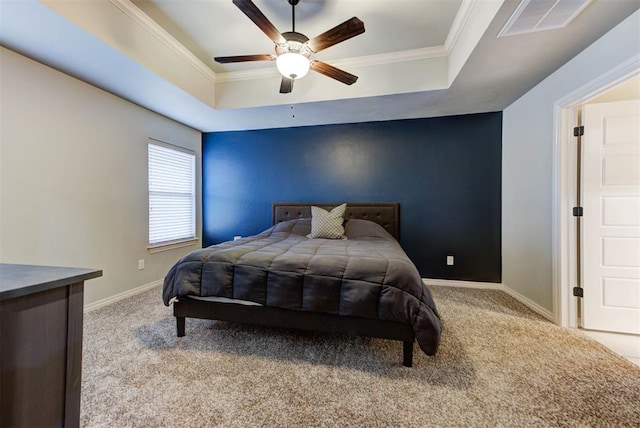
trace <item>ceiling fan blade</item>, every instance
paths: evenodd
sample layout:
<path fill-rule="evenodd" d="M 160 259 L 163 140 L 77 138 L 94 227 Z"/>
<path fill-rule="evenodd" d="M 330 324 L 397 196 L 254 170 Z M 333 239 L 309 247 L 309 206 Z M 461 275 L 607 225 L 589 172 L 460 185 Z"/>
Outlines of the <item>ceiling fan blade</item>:
<path fill-rule="evenodd" d="M 263 31 L 270 39 L 276 43 L 286 43 L 286 40 L 277 29 L 251 0 L 233 0 L 233 3 Z"/>
<path fill-rule="evenodd" d="M 315 61 L 311 61 L 310 69 L 341 82 L 348 85 L 351 85 L 357 81 L 358 77 L 354 75 L 328 64 L 321 61 L 313 60 Z"/>
<path fill-rule="evenodd" d="M 309 47 L 316 53 L 329 47 L 365 32 L 364 23 L 356 17 L 354 17 L 325 32 L 308 41 Z"/>
<path fill-rule="evenodd" d="M 288 93 L 292 92 L 293 84 L 294 80 L 283 76 L 281 82 L 280 91 L 278 92 L 283 93 Z"/>
<path fill-rule="evenodd" d="M 216 62 L 221 63 L 250 62 L 248 61 L 270 61 L 275 60 L 275 56 L 270 54 L 259 54 L 257 55 L 243 55 L 237 56 L 215 57 L 214 59 Z"/>

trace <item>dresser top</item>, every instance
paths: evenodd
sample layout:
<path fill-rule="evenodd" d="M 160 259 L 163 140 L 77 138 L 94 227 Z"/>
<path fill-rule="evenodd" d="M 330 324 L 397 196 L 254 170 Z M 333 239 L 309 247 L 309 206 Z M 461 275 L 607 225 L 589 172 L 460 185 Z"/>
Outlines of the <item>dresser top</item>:
<path fill-rule="evenodd" d="M 0 264 L 0 301 L 23 296 L 80 282 L 90 279 L 102 276 L 102 270 L 79 268 L 44 266 L 9 264 Z"/>

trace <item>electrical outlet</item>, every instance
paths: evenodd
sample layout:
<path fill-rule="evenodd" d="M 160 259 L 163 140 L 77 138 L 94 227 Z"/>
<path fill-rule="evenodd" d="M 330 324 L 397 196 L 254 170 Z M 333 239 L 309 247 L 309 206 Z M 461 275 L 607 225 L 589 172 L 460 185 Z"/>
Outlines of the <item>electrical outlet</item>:
<path fill-rule="evenodd" d="M 139 270 L 143 270 L 145 267 L 145 261 L 144 259 L 140 259 L 139 261 L 138 259 L 138 268 Z"/>
<path fill-rule="evenodd" d="M 452 255 L 448 255 L 446 258 L 446 264 L 449 266 L 453 266 L 454 264 L 454 256 Z"/>

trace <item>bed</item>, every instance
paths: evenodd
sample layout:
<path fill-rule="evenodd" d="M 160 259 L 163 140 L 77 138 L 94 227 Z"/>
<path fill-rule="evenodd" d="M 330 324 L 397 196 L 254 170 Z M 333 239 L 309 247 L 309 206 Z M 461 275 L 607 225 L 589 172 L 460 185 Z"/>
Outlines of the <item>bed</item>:
<path fill-rule="evenodd" d="M 399 203 L 347 203 L 342 216 L 335 219 L 345 226 L 343 239 L 309 238 L 316 232 L 321 213 L 331 215 L 341 208 L 340 204 L 324 203 L 278 203 L 272 205 L 272 227 L 256 235 L 193 251 L 178 261 L 169 271 L 164 281 L 163 300 L 166 305 L 172 304 L 179 338 L 185 335 L 185 318 L 194 318 L 219 320 L 273 327 L 290 328 L 396 340 L 403 342 L 403 364 L 411 368 L 413 359 L 413 346 L 416 339 L 424 354 L 435 355 L 440 340 L 441 322 L 435 303 L 427 287 L 423 284 L 418 271 L 399 245 Z"/>

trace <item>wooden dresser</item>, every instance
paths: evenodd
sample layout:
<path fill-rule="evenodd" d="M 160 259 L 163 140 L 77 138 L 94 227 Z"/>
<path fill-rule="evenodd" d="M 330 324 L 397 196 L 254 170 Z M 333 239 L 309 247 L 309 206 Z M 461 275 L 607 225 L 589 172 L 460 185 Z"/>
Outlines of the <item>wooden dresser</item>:
<path fill-rule="evenodd" d="M 79 427 L 81 384 L 83 298 L 84 280 L 102 276 L 102 270 L 6 264 L 0 264 L 0 427 L 24 426 L 29 427 Z"/>

